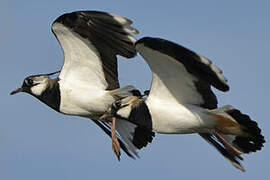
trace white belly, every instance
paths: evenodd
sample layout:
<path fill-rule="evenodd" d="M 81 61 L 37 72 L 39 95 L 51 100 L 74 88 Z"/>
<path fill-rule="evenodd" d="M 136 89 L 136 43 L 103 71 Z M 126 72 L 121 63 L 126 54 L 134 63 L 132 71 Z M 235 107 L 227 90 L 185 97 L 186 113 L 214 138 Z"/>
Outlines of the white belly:
<path fill-rule="evenodd" d="M 155 99 L 147 99 L 146 102 L 152 117 L 153 130 L 158 133 L 171 134 L 178 134 L 201 133 L 206 133 L 210 132 L 213 128 L 215 123 L 207 114 L 205 109 L 201 108 L 197 106 L 184 105 L 174 102 L 170 102 L 162 101 Z"/>
<path fill-rule="evenodd" d="M 60 111 L 61 112 L 65 114 L 80 116 L 85 117 L 94 118 L 103 114 L 109 107 L 114 101 L 113 97 L 104 90 L 91 86 L 82 86 L 78 87 L 78 85 L 68 85 L 62 84 L 60 83 L 61 94 L 61 98 Z"/>

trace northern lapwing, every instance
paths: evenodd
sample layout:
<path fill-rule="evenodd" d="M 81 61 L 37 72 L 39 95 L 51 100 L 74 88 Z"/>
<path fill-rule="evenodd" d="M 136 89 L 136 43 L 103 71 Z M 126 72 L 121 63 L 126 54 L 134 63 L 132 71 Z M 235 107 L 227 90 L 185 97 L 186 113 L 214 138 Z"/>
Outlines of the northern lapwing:
<path fill-rule="evenodd" d="M 120 119 L 116 128 L 115 125 L 115 118 L 113 118 L 113 123 L 99 121 L 100 118 L 113 102 L 120 99 L 131 95 L 138 94 L 138 90 L 131 86 L 119 88 L 117 61 L 117 54 L 130 59 L 136 55 L 135 44 L 136 39 L 130 34 L 138 34 L 137 30 L 131 26 L 132 21 L 124 17 L 118 15 L 94 11 L 79 11 L 65 14 L 57 18 L 52 25 L 52 31 L 58 40 L 64 53 L 64 63 L 58 77 L 53 79 L 50 76 L 59 72 L 47 74 L 33 75 L 25 78 L 21 87 L 11 93 L 11 95 L 15 94 L 19 92 L 24 92 L 32 95 L 58 112 L 69 115 L 73 115 L 92 119 L 105 133 L 112 137 L 114 150 L 118 158 L 120 157 L 120 146 L 128 156 L 132 157 L 137 156 L 137 150 L 147 145 L 147 143 L 152 141 L 154 133 L 131 123 Z M 115 128 L 118 132 L 122 140 L 117 141 L 117 137 L 115 132 Z M 145 134 L 149 136 L 145 139 Z"/>
<path fill-rule="evenodd" d="M 112 105 L 114 111 L 108 112 L 104 115 L 105 117 L 115 116 L 144 127 L 157 133 L 166 134 L 182 134 L 199 133 L 199 135 L 212 145 L 236 167 L 243 171 L 244 170 L 239 161 L 244 159 L 240 155 L 248 153 L 255 152 L 261 149 L 265 141 L 260 129 L 255 121 L 251 120 L 249 116 L 240 112 L 239 110 L 229 105 L 217 108 L 218 103 L 217 98 L 211 89 L 212 86 L 221 91 L 228 91 L 229 89 L 226 78 L 223 76 L 222 71 L 206 58 L 182 46 L 166 40 L 157 38 L 145 37 L 136 42 L 136 49 L 148 64 L 152 72 L 152 82 L 150 91 L 146 91 L 147 97 L 143 98 L 136 96 L 130 96 L 119 101 Z"/>

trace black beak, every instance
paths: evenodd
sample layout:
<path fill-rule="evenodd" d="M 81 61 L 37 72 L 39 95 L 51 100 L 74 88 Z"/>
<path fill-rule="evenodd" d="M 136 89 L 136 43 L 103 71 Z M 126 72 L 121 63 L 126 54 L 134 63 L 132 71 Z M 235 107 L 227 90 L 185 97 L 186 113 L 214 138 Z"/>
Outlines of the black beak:
<path fill-rule="evenodd" d="M 23 92 L 23 88 L 21 87 L 11 92 L 10 95 L 13 95 L 20 92 Z"/>

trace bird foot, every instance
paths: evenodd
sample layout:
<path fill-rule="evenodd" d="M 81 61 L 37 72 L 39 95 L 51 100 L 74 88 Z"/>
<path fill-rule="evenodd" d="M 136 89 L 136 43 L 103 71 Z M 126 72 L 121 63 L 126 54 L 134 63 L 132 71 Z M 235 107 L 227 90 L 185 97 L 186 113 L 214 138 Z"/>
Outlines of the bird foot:
<path fill-rule="evenodd" d="M 240 151 L 232 145 L 220 134 L 219 130 L 215 130 L 214 134 L 218 140 L 222 143 L 227 150 L 231 152 L 235 155 L 241 160 L 243 160 L 243 158 L 241 156 L 242 152 Z"/>
<path fill-rule="evenodd" d="M 117 157 L 117 158 L 120 162 L 120 154 L 121 156 L 120 149 L 120 144 L 117 137 L 116 133 L 115 129 L 116 131 L 116 117 L 112 117 L 112 122 L 109 122 L 109 124 L 111 128 L 111 134 L 112 144 L 112 148 L 114 152 Z"/>

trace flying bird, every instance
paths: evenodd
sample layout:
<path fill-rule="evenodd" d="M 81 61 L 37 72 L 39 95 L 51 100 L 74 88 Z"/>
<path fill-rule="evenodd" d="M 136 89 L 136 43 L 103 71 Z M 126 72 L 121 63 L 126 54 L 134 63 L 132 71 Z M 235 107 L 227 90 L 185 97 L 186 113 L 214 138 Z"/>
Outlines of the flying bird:
<path fill-rule="evenodd" d="M 114 116 L 144 127 L 157 133 L 166 134 L 186 134 L 197 133 L 204 139 L 212 145 L 237 168 L 243 171 L 245 170 L 239 161 L 244 159 L 240 155 L 261 150 L 265 141 L 260 129 L 255 121 L 251 120 L 249 116 L 240 112 L 239 110 L 230 105 L 219 107 L 217 106 L 218 102 L 216 96 L 211 89 L 212 86 L 221 91 L 228 91 L 229 87 L 227 83 L 227 79 L 223 76 L 222 71 L 208 59 L 184 47 L 169 41 L 160 38 L 144 37 L 136 42 L 136 50 L 142 56 L 149 66 L 152 72 L 152 82 L 150 91 L 145 91 L 146 97 L 133 96 L 129 96 L 112 104 L 111 110 L 104 114 L 105 117 L 109 117 Z"/>
<path fill-rule="evenodd" d="M 118 15 L 94 11 L 78 11 L 64 14 L 57 18 L 52 25 L 52 31 L 56 37 L 60 44 L 64 53 L 64 62 L 61 71 L 53 73 L 33 75 L 25 78 L 21 87 L 11 93 L 11 95 L 21 92 L 27 93 L 37 98 L 50 107 L 58 112 L 69 115 L 73 115 L 91 119 L 107 134 L 112 137 L 113 143 L 113 148 L 119 160 L 120 157 L 120 146 L 128 156 L 132 157 L 137 156 L 137 150 L 147 145 L 147 143 L 151 142 L 154 135 L 152 131 L 145 129 L 126 121 L 119 119 L 115 126 L 115 118 L 108 122 L 98 120 L 110 106 L 115 101 L 125 97 L 138 94 L 138 91 L 133 86 L 119 87 L 117 64 L 117 55 L 129 58 L 136 56 L 135 43 L 136 39 L 131 35 L 139 32 L 131 26 L 132 21 L 124 17 Z M 51 78 L 55 73 L 60 73 L 57 78 Z M 122 139 L 117 138 L 116 129 Z"/>

